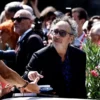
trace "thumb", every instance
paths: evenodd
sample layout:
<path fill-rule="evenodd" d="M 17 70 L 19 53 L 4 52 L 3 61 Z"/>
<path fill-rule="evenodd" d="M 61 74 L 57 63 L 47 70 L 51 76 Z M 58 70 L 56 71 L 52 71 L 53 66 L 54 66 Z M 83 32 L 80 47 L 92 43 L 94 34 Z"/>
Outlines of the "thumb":
<path fill-rule="evenodd" d="M 35 84 L 37 84 L 40 79 L 40 77 L 37 77 L 34 81 Z"/>

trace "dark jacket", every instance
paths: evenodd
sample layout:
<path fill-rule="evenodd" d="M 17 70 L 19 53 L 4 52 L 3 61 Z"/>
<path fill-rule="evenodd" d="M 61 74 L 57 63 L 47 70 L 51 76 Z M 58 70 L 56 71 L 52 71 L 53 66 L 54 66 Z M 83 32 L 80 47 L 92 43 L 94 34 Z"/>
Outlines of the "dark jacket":
<path fill-rule="evenodd" d="M 24 73 L 25 69 L 25 68 L 31 57 L 34 52 L 42 48 L 43 46 L 44 48 L 43 42 L 41 37 L 31 30 L 27 35 L 26 33 L 26 36 L 20 41 L 18 45 L 18 49 L 16 53 L 16 64 L 15 71 L 16 71 L 21 75 Z"/>
<path fill-rule="evenodd" d="M 59 97 L 76 98 L 86 98 L 86 94 L 85 81 L 85 76 L 86 60 L 86 54 L 82 51 L 74 47 L 70 46 L 68 48 L 68 55 L 70 63 L 72 77 L 70 81 L 70 91 L 68 92 L 67 93 L 66 88 L 65 84 L 66 85 L 62 72 L 62 65 L 61 58 L 58 54 L 55 49 L 52 45 L 45 47 L 42 49 L 34 53 L 28 65 L 27 66 L 27 71 L 35 70 L 39 72 L 40 73 L 41 71 L 44 77 L 43 79 L 40 79 L 39 84 L 47 84 L 51 85 L 51 86 Z"/>

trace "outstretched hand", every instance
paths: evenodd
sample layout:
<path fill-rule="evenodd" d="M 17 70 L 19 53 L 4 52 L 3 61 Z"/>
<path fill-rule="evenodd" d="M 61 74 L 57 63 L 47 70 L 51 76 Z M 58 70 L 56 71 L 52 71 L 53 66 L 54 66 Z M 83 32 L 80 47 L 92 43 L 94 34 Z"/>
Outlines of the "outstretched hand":
<path fill-rule="evenodd" d="M 43 75 L 40 74 L 36 71 L 31 71 L 28 73 L 28 77 L 30 81 L 34 81 L 37 77 L 42 78 L 43 78 Z"/>
<path fill-rule="evenodd" d="M 37 86 L 37 82 L 38 82 L 40 78 L 38 77 L 33 81 L 35 82 L 30 82 L 25 88 L 21 88 L 20 91 L 22 93 L 27 93 L 25 92 L 29 93 L 27 92 L 39 93 L 40 91 L 40 89 L 38 85 Z"/>

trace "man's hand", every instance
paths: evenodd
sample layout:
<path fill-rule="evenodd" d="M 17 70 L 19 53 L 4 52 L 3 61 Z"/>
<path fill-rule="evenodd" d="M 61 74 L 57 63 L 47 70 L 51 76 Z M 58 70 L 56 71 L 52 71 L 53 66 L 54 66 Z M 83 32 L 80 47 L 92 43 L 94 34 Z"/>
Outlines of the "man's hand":
<path fill-rule="evenodd" d="M 37 7 L 38 3 L 38 0 L 30 0 L 30 5 L 31 3 L 32 7 Z"/>
<path fill-rule="evenodd" d="M 36 71 L 31 71 L 28 73 L 28 77 L 30 81 L 34 81 L 37 77 L 42 78 L 43 78 L 43 75 L 40 74 Z"/>

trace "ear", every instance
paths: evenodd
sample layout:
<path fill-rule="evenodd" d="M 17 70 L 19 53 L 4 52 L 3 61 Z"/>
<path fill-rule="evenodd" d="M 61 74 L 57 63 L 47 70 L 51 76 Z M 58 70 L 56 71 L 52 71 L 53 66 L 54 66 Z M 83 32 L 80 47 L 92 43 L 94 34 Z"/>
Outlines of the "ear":
<path fill-rule="evenodd" d="M 74 40 L 75 36 L 74 38 L 74 35 L 71 35 L 70 38 L 70 44 L 72 44 Z"/>

